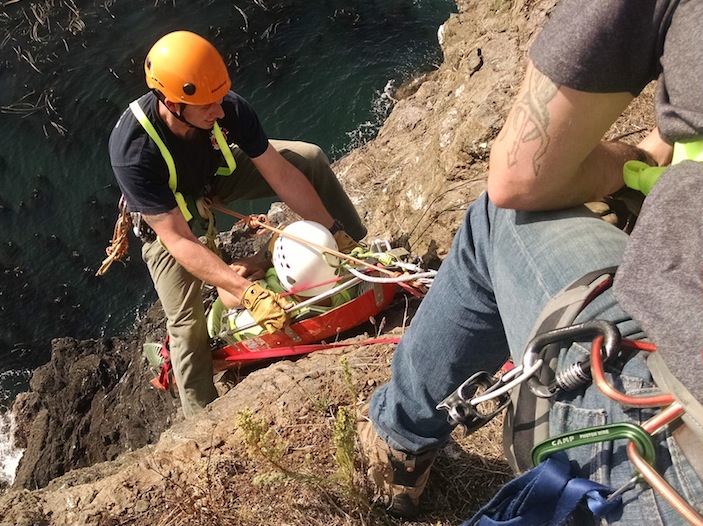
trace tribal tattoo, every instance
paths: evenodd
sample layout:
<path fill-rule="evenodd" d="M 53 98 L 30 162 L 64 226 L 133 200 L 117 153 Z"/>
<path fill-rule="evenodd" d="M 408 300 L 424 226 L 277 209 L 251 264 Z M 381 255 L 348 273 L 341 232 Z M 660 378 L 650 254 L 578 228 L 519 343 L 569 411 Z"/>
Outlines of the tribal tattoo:
<path fill-rule="evenodd" d="M 514 166 L 517 162 L 520 147 L 524 143 L 538 140 L 539 144 L 532 161 L 534 174 L 538 175 L 541 164 L 541 160 L 547 149 L 550 139 L 547 133 L 547 128 L 549 121 L 549 114 L 547 110 L 547 105 L 555 96 L 559 87 L 533 67 L 527 76 L 528 89 L 522 98 L 516 102 L 506 127 L 515 133 L 516 138 L 508 153 L 508 166 Z"/>

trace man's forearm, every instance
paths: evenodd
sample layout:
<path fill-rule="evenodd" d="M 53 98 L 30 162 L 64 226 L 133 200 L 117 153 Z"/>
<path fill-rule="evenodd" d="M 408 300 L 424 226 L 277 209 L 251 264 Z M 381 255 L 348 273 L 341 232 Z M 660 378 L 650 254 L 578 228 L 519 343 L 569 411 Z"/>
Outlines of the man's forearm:
<path fill-rule="evenodd" d="M 642 151 L 635 146 L 620 142 L 601 141 L 572 174 L 561 173 L 559 177 L 547 177 L 545 172 L 535 177 L 526 179 L 529 183 L 520 194 L 515 197 L 507 208 L 533 211 L 568 208 L 592 201 L 596 201 L 619 190 L 624 185 L 623 166 L 629 160 L 637 159 L 647 162 L 647 158 Z"/>
<path fill-rule="evenodd" d="M 647 163 L 649 160 L 645 153 L 634 145 L 616 141 L 602 141 L 584 161 L 579 170 L 578 176 L 588 183 L 588 186 L 584 185 L 583 194 L 577 197 L 575 204 L 580 204 L 601 199 L 605 196 L 616 192 L 624 186 L 623 167 L 626 162 L 632 160 L 640 160 Z"/>
<path fill-rule="evenodd" d="M 289 171 L 285 174 L 280 189 L 276 191 L 277 195 L 295 212 L 302 217 L 306 219 L 315 221 L 321 224 L 327 228 L 331 227 L 334 219 L 327 210 L 318 195 L 315 189 L 307 178 L 298 169 L 290 165 Z"/>
<path fill-rule="evenodd" d="M 637 148 L 621 143 L 602 143 L 603 136 L 633 98 L 631 93 L 595 93 L 581 91 L 558 85 L 537 70 L 530 62 L 520 91 L 502 129 L 491 148 L 488 187 L 489 197 L 496 206 L 521 210 L 544 210 L 570 207 L 600 198 L 620 188 L 623 183 L 622 167 L 625 161 L 639 157 Z"/>
<path fill-rule="evenodd" d="M 226 290 L 235 297 L 240 298 L 251 283 L 237 273 L 199 241 L 181 240 L 175 252 L 171 252 L 178 262 L 192 274 L 207 284 Z"/>

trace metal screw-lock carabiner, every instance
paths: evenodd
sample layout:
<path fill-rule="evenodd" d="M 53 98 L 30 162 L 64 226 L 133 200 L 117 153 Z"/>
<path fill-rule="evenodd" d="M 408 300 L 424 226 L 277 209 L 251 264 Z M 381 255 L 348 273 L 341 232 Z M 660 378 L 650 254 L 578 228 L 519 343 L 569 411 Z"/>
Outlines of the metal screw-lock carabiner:
<path fill-rule="evenodd" d="M 538 359 L 544 359 L 547 365 L 549 361 L 544 354 L 551 354 L 555 356 L 559 350 L 549 346 L 561 343 L 573 342 L 595 336 L 603 336 L 603 349 L 605 362 L 612 360 L 618 353 L 620 348 L 621 336 L 619 331 L 613 323 L 603 320 L 592 320 L 563 328 L 554 329 L 537 335 L 529 342 L 523 357 L 523 369 L 530 369 Z M 532 393 L 541 398 L 552 398 L 559 390 L 572 390 L 589 382 L 591 378 L 590 365 L 590 356 L 553 375 L 553 380 L 546 382 L 535 375 L 527 380 L 527 385 Z"/>

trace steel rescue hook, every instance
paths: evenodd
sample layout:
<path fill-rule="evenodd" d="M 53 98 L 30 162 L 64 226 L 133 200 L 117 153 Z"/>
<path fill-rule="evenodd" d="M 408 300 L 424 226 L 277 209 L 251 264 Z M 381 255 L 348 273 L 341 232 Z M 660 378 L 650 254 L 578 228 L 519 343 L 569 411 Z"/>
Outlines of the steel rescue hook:
<path fill-rule="evenodd" d="M 538 359 L 544 358 L 543 353 L 549 345 L 560 343 L 570 343 L 594 336 L 602 336 L 605 363 L 611 360 L 618 354 L 620 348 L 621 336 L 619 331 L 613 323 L 603 320 L 591 320 L 586 322 L 545 332 L 537 335 L 529 342 L 523 357 L 522 365 L 524 369 L 530 369 Z M 591 381 L 591 361 L 588 357 L 583 360 L 573 364 L 555 374 L 554 380 L 546 384 L 535 375 L 528 379 L 527 385 L 533 394 L 542 398 L 551 398 L 560 390 L 572 390 Z"/>

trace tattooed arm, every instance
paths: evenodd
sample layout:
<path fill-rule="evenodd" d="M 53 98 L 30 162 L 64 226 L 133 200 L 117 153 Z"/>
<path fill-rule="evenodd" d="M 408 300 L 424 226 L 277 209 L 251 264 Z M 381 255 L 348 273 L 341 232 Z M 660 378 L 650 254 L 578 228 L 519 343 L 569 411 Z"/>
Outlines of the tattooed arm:
<path fill-rule="evenodd" d="M 557 85 L 535 68 L 530 60 L 527 67 L 526 75 L 515 102 L 500 133 L 491 149 L 488 191 L 491 201 L 499 207 L 526 210 L 542 210 L 562 208 L 594 201 L 614 192 L 623 186 L 622 167 L 625 161 L 638 158 L 642 153 L 636 148 L 623 143 L 602 141 L 602 137 L 634 97 L 629 93 L 588 93 Z"/>

